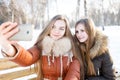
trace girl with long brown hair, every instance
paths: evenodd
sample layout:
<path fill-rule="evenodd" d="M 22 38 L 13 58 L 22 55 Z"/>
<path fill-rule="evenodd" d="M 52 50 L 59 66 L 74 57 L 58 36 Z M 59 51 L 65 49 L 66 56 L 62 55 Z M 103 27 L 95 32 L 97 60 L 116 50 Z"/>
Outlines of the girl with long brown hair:
<path fill-rule="evenodd" d="M 70 27 L 67 18 L 61 15 L 56 15 L 56 16 L 52 18 L 52 19 L 45 28 L 40 34 L 36 42 L 32 47 L 27 50 L 26 50 L 21 46 L 17 43 L 13 43 L 13 40 L 11 44 L 11 41 L 8 39 L 12 36 L 17 32 L 18 32 L 17 25 L 16 23 L 7 22 L 2 24 L 0 27 L 0 43 L 2 47 L 2 54 L 7 57 L 10 57 L 10 60 L 22 66 L 28 66 L 32 64 L 36 64 L 37 78 L 37 80 L 83 80 L 83 77 L 85 76 L 79 76 L 83 74 L 82 71 L 82 61 L 79 54 L 76 53 L 76 50 L 73 38 L 69 28 Z M 4 40 L 4 44 L 3 42 Z"/>
<path fill-rule="evenodd" d="M 85 80 L 115 80 L 115 77 L 113 67 L 113 62 L 110 56 L 107 44 L 108 40 L 107 36 L 100 31 L 101 30 L 96 29 L 94 22 L 93 23 L 92 19 L 88 18 L 83 18 L 76 22 L 75 27 L 75 39 L 79 47 L 80 52 L 81 50 L 84 65 L 85 75 Z"/>

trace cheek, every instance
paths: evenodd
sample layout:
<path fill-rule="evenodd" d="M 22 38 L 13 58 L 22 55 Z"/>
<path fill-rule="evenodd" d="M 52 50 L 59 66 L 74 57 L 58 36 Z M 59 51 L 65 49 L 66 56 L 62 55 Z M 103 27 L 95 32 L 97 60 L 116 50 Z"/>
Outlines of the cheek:
<path fill-rule="evenodd" d="M 50 34 L 50 37 L 54 32 L 54 30 L 51 30 L 49 34 Z"/>
<path fill-rule="evenodd" d="M 85 35 L 86 41 L 88 39 L 88 35 L 86 33 Z"/>
<path fill-rule="evenodd" d="M 51 35 L 53 33 L 52 29 L 49 34 Z"/>
<path fill-rule="evenodd" d="M 79 34 L 75 34 L 78 39 Z"/>
<path fill-rule="evenodd" d="M 64 35 L 65 33 L 65 31 L 63 31 L 62 30 L 61 35 Z"/>

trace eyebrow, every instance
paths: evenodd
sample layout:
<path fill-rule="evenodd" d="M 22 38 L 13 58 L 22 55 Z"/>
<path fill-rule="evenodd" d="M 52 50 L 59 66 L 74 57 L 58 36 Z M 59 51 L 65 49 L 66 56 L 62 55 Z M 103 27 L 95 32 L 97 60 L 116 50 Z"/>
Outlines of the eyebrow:
<path fill-rule="evenodd" d="M 61 28 L 65 28 L 65 26 L 60 26 Z"/>

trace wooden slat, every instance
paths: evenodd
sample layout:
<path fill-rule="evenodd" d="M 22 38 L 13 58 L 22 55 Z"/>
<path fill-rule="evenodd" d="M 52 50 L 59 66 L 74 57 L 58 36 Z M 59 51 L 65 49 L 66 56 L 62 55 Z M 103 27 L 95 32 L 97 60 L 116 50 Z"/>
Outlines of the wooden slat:
<path fill-rule="evenodd" d="M 14 72 L 12 72 L 4 74 L 0 74 L 0 80 L 11 80 L 22 77 L 35 73 L 34 68 L 29 69 L 31 68 L 23 70 L 22 70 Z"/>
<path fill-rule="evenodd" d="M 28 79 L 31 80 L 36 80 L 36 78 L 30 78 L 32 79 Z"/>
<path fill-rule="evenodd" d="M 7 73 L 2 74 L 1 72 L 0 74 L 0 80 L 12 80 L 18 78 L 19 78 L 30 75 L 35 73 L 34 68 L 27 68 L 29 69 L 24 69 L 19 71 L 15 71 Z M 11 61 L 8 61 L 10 60 L 3 58 L 5 59 L 1 58 L 0 61 L 0 70 L 4 70 L 3 71 L 8 69 L 12 69 L 13 67 L 13 69 L 17 67 L 21 67 L 19 65 Z M 29 80 L 36 80 L 36 78 L 32 78 Z"/>
<path fill-rule="evenodd" d="M 9 61 L 3 61 L 5 62 L 0 62 L 0 70 L 4 70 L 14 68 L 19 66 L 19 65 L 13 62 Z"/>

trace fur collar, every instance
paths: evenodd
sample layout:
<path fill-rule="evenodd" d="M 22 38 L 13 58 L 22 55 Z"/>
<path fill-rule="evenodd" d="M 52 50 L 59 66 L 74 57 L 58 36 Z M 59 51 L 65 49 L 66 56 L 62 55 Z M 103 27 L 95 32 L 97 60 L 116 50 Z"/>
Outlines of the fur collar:
<path fill-rule="evenodd" d="M 90 52 L 90 56 L 93 60 L 93 58 L 102 54 L 105 53 L 106 49 L 107 51 L 108 40 L 107 42 L 108 39 L 109 38 L 100 31 L 98 30 L 97 29 L 95 39 L 95 43 L 93 47 L 91 48 Z"/>
<path fill-rule="evenodd" d="M 62 38 L 58 40 L 54 40 L 49 36 L 47 36 L 43 39 L 42 44 L 42 48 L 44 52 L 44 55 L 46 55 L 50 56 L 52 51 L 54 55 L 55 56 L 66 55 L 68 51 L 69 52 L 71 49 L 71 43 L 70 39 L 69 39 L 65 37 Z"/>

